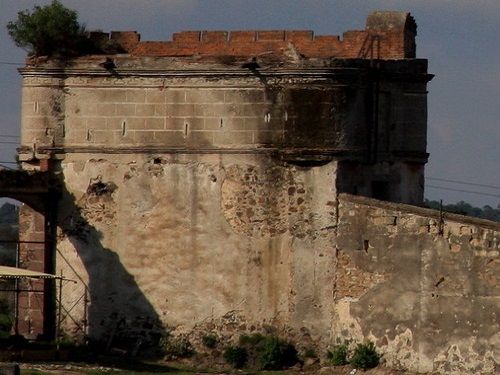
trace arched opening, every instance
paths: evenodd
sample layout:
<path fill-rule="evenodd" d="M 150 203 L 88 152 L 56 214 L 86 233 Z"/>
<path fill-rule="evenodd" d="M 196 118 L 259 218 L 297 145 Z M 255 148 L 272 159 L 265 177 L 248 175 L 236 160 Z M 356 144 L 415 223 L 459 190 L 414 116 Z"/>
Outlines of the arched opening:
<path fill-rule="evenodd" d="M 55 298 L 55 283 L 52 277 L 41 277 L 41 274 L 54 274 L 55 266 L 54 262 L 56 229 L 57 194 L 49 184 L 49 176 L 46 172 L 11 170 L 0 170 L 0 207 L 7 203 L 5 210 L 7 220 L 13 223 L 7 236 L 0 237 L 3 245 L 7 247 L 5 265 L 16 267 L 18 270 L 2 271 L 2 278 L 11 280 L 5 283 L 7 294 L 10 286 L 14 295 L 9 301 L 10 306 L 14 313 L 11 331 L 28 339 L 39 339 L 52 340 L 55 336 L 56 307 Z M 23 270 L 31 271 L 31 276 L 27 276 Z M 17 220 L 13 216 L 17 213 Z M 32 274 L 37 272 L 39 276 Z"/>

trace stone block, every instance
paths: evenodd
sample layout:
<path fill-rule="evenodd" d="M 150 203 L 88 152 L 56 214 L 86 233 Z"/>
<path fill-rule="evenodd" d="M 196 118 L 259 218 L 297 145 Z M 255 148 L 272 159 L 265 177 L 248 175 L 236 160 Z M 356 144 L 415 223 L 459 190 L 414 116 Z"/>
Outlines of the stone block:
<path fill-rule="evenodd" d="M 127 91 L 122 89 L 107 89 L 106 91 L 105 89 L 105 94 L 104 101 L 108 103 L 121 103 L 126 102 L 127 95 Z"/>
<path fill-rule="evenodd" d="M 31 87 L 28 89 L 23 90 L 22 95 L 22 100 L 25 102 L 46 101 L 48 97 L 47 95 L 47 91 L 51 92 L 45 88 L 39 87 Z"/>
<path fill-rule="evenodd" d="M 121 116 L 126 116 L 135 115 L 135 104 L 116 104 L 116 115 Z"/>
<path fill-rule="evenodd" d="M 116 113 L 116 106 L 115 104 L 107 103 L 99 103 L 96 105 L 96 109 L 95 114 L 99 115 L 100 116 L 114 116 Z"/>
<path fill-rule="evenodd" d="M 166 102 L 166 98 L 165 91 L 159 89 L 156 89 L 152 90 L 147 90 L 146 93 L 146 103 L 151 103 L 155 104 L 160 103 L 164 103 Z"/>
<path fill-rule="evenodd" d="M 74 130 L 70 128 L 67 132 L 66 134 L 65 141 L 67 144 L 78 144 L 86 142 L 87 131 L 85 130 Z"/>
<path fill-rule="evenodd" d="M 124 126 L 124 121 L 126 124 L 126 120 L 122 118 L 119 118 L 115 117 L 113 118 L 107 118 L 105 128 L 108 130 L 122 130 Z"/>
<path fill-rule="evenodd" d="M 152 130 L 164 129 L 165 125 L 165 119 L 161 118 L 146 118 L 145 121 L 145 129 Z"/>
<path fill-rule="evenodd" d="M 99 130 L 103 130 L 106 129 L 106 118 L 104 117 L 87 117 L 86 120 L 86 125 L 87 129 Z"/>
<path fill-rule="evenodd" d="M 179 104 L 175 103 L 177 104 L 171 104 L 166 106 L 166 111 L 167 115 L 170 115 L 176 117 L 193 117 L 195 116 L 194 105 L 192 104 Z"/>
<path fill-rule="evenodd" d="M 185 125 L 185 123 L 184 118 L 178 117 L 169 117 L 165 118 L 165 129 L 170 130 L 175 130 L 184 131 Z"/>
<path fill-rule="evenodd" d="M 114 131 L 102 130 L 97 130 L 93 132 L 92 143 L 99 144 L 111 145 L 115 143 L 115 137 L 116 133 Z"/>
<path fill-rule="evenodd" d="M 243 120 L 243 128 L 240 130 L 267 130 L 271 129 L 269 123 L 266 123 L 264 118 L 259 116 L 260 117 L 246 117 L 242 118 Z"/>
<path fill-rule="evenodd" d="M 177 90 L 165 90 L 165 102 L 170 104 L 175 103 L 185 103 L 185 96 L 186 98 L 185 90 L 179 90 L 175 89 Z"/>
<path fill-rule="evenodd" d="M 229 118 L 225 117 L 205 117 L 204 124 L 204 129 L 207 130 L 213 130 L 211 131 L 218 130 L 226 129 L 231 126 L 230 125 L 231 120 Z"/>
<path fill-rule="evenodd" d="M 213 104 L 199 104 L 195 105 L 195 116 L 221 117 L 234 117 L 237 113 L 237 106 L 233 104 L 221 104 L 215 103 Z"/>
<path fill-rule="evenodd" d="M 155 105 L 153 104 L 137 104 L 136 107 L 136 115 L 139 116 L 155 116 Z"/>
<path fill-rule="evenodd" d="M 133 103 L 145 103 L 146 99 L 146 92 L 142 89 L 130 89 L 126 91 L 126 102 Z"/>
<path fill-rule="evenodd" d="M 185 137 L 183 131 L 154 131 L 154 142 L 156 145 L 171 146 L 183 146 L 185 143 Z"/>
<path fill-rule="evenodd" d="M 206 90 L 190 90 L 186 91 L 186 103 L 196 103 L 198 104 L 203 103 L 224 103 L 224 90 L 204 89 Z"/>
<path fill-rule="evenodd" d="M 254 131 L 253 134 L 253 142 L 254 144 L 277 145 L 281 144 L 283 141 L 283 132 L 275 131 Z"/>
<path fill-rule="evenodd" d="M 23 132 L 25 132 L 25 130 L 33 130 L 44 129 L 47 127 L 48 123 L 47 119 L 41 116 L 25 116 L 23 119 Z"/>
<path fill-rule="evenodd" d="M 270 111 L 267 105 L 261 104 L 246 104 L 242 105 L 238 105 L 236 110 L 236 114 L 239 116 L 252 117 L 257 117 L 261 116 L 263 119 L 266 114 L 270 113 Z"/>
<path fill-rule="evenodd" d="M 264 91 L 260 90 L 243 90 L 226 90 L 225 92 L 224 101 L 227 103 L 235 103 L 239 104 L 250 103 L 254 104 L 255 103 L 265 103 L 265 95 Z"/>
<path fill-rule="evenodd" d="M 68 115 L 70 116 L 66 116 L 65 122 L 65 126 L 67 130 L 67 134 L 68 133 L 74 130 L 78 130 L 85 129 L 86 125 L 86 119 L 79 116 L 74 116 Z"/>
<path fill-rule="evenodd" d="M 188 127 L 188 130 L 204 130 L 204 118 L 186 118 L 184 121 L 185 126 L 187 123 Z"/>
<path fill-rule="evenodd" d="M 166 108 L 166 104 L 155 104 L 155 116 L 166 116 L 167 112 Z"/>
<path fill-rule="evenodd" d="M 189 133 L 187 140 L 188 145 L 193 147 L 198 146 L 205 146 L 212 145 L 214 142 L 214 132 L 210 131 L 194 131 Z"/>
<path fill-rule="evenodd" d="M 128 145 L 133 144 L 135 144 L 135 131 L 128 131 L 128 130 L 124 133 L 126 134 L 121 134 L 117 137 L 116 142 L 117 145 L 124 144 Z"/>
<path fill-rule="evenodd" d="M 146 129 L 146 119 L 144 118 L 127 118 L 125 122 L 125 126 L 126 130 L 142 130 Z"/>
<path fill-rule="evenodd" d="M 145 144 L 145 145 L 153 143 L 155 139 L 155 135 L 154 137 L 155 132 L 151 131 L 135 131 L 134 138 L 137 145 Z"/>
<path fill-rule="evenodd" d="M 253 141 L 253 132 L 249 131 L 226 131 L 222 132 L 214 132 L 214 144 L 219 145 L 240 145 L 251 144 Z"/>

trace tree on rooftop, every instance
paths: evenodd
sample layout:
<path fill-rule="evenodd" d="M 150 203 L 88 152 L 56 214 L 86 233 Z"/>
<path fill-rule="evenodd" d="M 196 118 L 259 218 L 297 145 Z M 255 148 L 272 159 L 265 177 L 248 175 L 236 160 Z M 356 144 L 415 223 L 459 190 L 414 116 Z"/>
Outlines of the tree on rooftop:
<path fill-rule="evenodd" d="M 18 12 L 17 19 L 8 23 L 7 28 L 9 34 L 17 46 L 26 49 L 31 56 L 67 56 L 79 54 L 89 41 L 85 33 L 85 27 L 79 24 L 77 12 L 67 8 L 57 0 L 53 0 L 49 5 L 43 6 L 35 6 L 31 12 L 28 9 Z"/>

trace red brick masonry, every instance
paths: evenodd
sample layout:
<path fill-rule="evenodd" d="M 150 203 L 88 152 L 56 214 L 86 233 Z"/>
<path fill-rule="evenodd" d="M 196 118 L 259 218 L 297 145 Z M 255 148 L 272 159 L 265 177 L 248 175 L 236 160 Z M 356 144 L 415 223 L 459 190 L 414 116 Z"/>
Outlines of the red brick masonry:
<path fill-rule="evenodd" d="M 264 55 L 282 55 L 291 53 L 302 58 L 369 58 L 392 59 L 415 58 L 415 47 L 416 25 L 414 20 L 409 13 L 399 12 L 373 12 L 368 16 L 365 30 L 354 30 L 345 32 L 342 37 L 330 35 L 314 35 L 313 31 L 305 30 L 278 30 L 270 31 L 258 30 L 236 31 L 186 31 L 174 33 L 171 41 L 140 41 L 140 34 L 134 31 L 116 31 L 103 36 L 116 41 L 128 53 L 133 56 L 165 57 L 170 56 L 217 56 L 258 57 Z"/>

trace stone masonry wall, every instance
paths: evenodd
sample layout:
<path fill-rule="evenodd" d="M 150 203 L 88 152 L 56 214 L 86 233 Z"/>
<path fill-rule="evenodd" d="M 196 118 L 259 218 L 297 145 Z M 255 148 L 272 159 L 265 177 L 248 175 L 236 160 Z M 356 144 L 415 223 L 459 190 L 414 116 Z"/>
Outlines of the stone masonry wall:
<path fill-rule="evenodd" d="M 333 304 L 334 314 L 332 322 L 333 338 L 341 342 L 345 340 L 372 340 L 383 353 L 388 364 L 393 367 L 410 369 L 420 372 L 435 371 L 449 374 L 494 373 L 500 362 L 498 350 L 500 342 L 498 313 L 500 305 L 500 290 L 498 280 L 500 268 L 500 226 L 496 223 L 447 214 L 441 222 L 438 212 L 409 206 L 386 203 L 359 197 L 341 195 L 339 202 L 339 218 L 336 241 L 337 263 Z"/>
<path fill-rule="evenodd" d="M 332 225 L 335 221 L 334 192 L 335 162 L 316 168 L 297 167 L 260 155 L 150 155 L 72 155 L 63 160 L 62 167 L 67 190 L 60 207 L 57 271 L 80 282 L 64 288 L 64 304 L 72 307 L 88 288 L 90 302 L 86 312 L 79 302 L 64 323 L 67 334 L 79 335 L 86 319 L 90 337 L 107 341 L 118 327 L 127 327 L 129 339 L 137 334 L 146 345 L 158 332 L 173 330 L 176 334 L 194 332 L 199 335 L 209 332 L 205 325 L 233 315 L 234 335 L 262 328 L 266 324 L 295 335 L 308 334 L 321 341 L 330 324 L 328 298 L 332 295 L 333 279 Z"/>
<path fill-rule="evenodd" d="M 116 148 L 152 147 L 160 148 L 201 150 L 205 148 L 237 149 L 246 150 L 261 147 L 297 147 L 362 149 L 364 113 L 351 110 L 366 105 L 364 101 L 364 87 L 353 86 L 348 90 L 343 86 L 333 82 L 306 87 L 303 82 L 297 82 L 296 87 L 286 87 L 281 82 L 264 86 L 258 78 L 250 77 L 227 81 L 220 79 L 214 82 L 203 78 L 172 78 L 133 77 L 115 78 L 89 77 L 67 78 L 61 87 L 59 80 L 26 77 L 24 82 L 22 143 L 27 146 L 41 147 Z"/>

